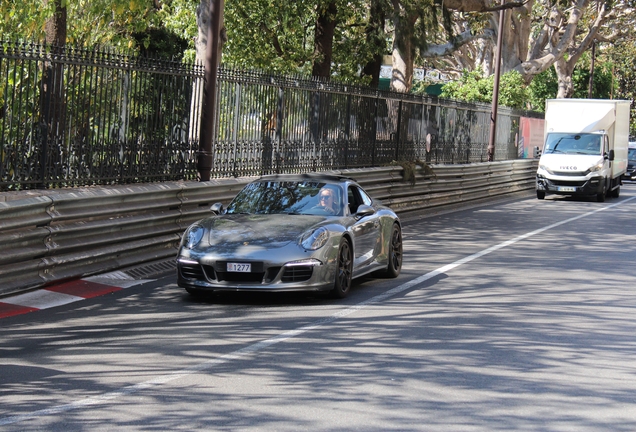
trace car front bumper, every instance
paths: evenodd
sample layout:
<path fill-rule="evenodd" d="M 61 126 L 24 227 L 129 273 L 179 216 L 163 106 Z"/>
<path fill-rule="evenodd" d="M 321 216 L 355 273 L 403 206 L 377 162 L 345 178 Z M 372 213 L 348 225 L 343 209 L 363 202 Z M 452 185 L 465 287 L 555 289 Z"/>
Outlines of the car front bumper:
<path fill-rule="evenodd" d="M 332 242 L 317 251 L 302 251 L 294 245 L 275 250 L 260 249 L 244 253 L 223 254 L 212 251 L 196 251 L 181 249 L 177 257 L 177 275 L 178 285 L 183 288 L 204 291 L 267 291 L 274 292 L 297 291 L 320 291 L 333 289 L 335 279 L 338 243 Z M 230 263 L 237 263 L 243 266 L 249 264 L 249 271 L 242 272 L 230 271 Z"/>

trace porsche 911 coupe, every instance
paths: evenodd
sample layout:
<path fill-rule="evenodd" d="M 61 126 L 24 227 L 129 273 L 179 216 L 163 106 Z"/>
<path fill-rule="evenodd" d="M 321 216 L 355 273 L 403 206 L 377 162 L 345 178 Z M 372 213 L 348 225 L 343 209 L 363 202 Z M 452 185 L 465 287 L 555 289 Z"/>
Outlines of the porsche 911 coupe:
<path fill-rule="evenodd" d="M 403 251 L 401 224 L 395 212 L 373 199 L 352 179 L 339 176 L 315 174 L 265 176 L 246 185 L 225 209 L 221 203 L 214 204 L 211 209 L 212 215 L 191 225 L 183 235 L 177 257 L 178 285 L 194 296 L 209 292 L 248 291 L 329 291 L 334 297 L 343 298 L 349 293 L 352 279 L 372 273 L 386 277 L 397 277 L 401 271 Z"/>

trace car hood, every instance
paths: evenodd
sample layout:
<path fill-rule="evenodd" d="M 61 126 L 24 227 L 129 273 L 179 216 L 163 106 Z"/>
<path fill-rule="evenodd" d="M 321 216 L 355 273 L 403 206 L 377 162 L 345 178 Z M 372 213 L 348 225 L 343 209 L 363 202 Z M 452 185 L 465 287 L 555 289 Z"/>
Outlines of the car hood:
<path fill-rule="evenodd" d="M 603 162 L 602 156 L 598 155 L 587 155 L 565 154 L 543 154 L 540 159 L 539 164 L 547 167 L 553 171 L 558 171 L 569 170 L 578 172 L 582 172 L 599 163 Z M 561 168 L 565 166 L 566 168 Z"/>
<path fill-rule="evenodd" d="M 198 223 L 209 231 L 209 245 L 221 247 L 246 246 L 246 245 L 257 246 L 282 247 L 293 241 L 297 241 L 298 237 L 306 231 L 328 223 L 329 217 L 301 215 L 277 215 L 224 215 L 205 219 Z"/>

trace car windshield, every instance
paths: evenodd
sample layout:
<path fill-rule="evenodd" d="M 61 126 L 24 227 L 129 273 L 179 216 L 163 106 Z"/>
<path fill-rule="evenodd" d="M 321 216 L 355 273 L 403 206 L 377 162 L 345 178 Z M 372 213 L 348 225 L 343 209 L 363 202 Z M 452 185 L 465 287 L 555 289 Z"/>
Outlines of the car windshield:
<path fill-rule="evenodd" d="M 330 215 L 341 216 L 343 212 L 341 187 L 337 185 L 313 181 L 258 181 L 249 184 L 241 190 L 227 208 L 226 214 L 293 214 L 316 215 Z"/>
<path fill-rule="evenodd" d="M 544 154 L 556 153 L 571 154 L 594 155 L 601 155 L 601 136 L 597 134 L 578 134 L 556 133 L 550 133 L 547 137 L 544 150 Z"/>
<path fill-rule="evenodd" d="M 628 153 L 628 158 L 631 162 L 632 161 L 636 160 L 636 148 L 629 148 Z"/>

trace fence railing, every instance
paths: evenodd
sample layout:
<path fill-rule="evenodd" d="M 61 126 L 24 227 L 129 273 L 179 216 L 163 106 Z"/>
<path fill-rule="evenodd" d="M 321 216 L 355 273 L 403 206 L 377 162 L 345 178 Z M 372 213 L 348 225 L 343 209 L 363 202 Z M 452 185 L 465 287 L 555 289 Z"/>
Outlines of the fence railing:
<path fill-rule="evenodd" d="M 0 190 L 11 190 L 151 182 L 195 179 L 204 73 L 202 67 L 181 62 L 145 58 L 102 50 L 92 50 L 0 41 Z M 221 68 L 219 74 L 212 178 L 288 172 L 316 171 L 380 166 L 399 160 L 419 160 L 436 164 L 485 162 L 490 126 L 490 107 L 385 91 L 350 85 Z M 495 160 L 517 159 L 516 138 L 520 116 L 537 116 L 530 113 L 501 109 L 498 115 Z"/>

